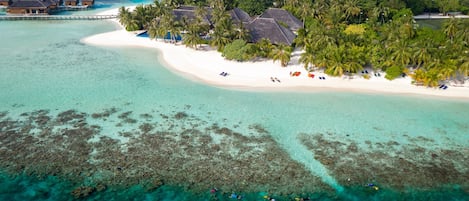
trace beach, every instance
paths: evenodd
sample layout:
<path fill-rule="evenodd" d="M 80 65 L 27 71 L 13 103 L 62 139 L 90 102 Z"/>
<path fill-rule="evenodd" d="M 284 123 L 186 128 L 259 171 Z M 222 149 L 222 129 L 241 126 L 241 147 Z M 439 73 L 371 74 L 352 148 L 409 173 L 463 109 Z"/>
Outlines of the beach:
<path fill-rule="evenodd" d="M 137 37 L 136 33 L 128 32 L 121 27 L 118 30 L 91 36 L 83 39 L 82 42 L 86 44 L 98 46 L 129 46 L 151 48 L 155 48 L 161 51 L 161 61 L 169 69 L 187 78 L 203 82 L 213 86 L 243 90 L 311 91 L 323 91 L 332 90 L 354 92 L 388 93 L 416 95 L 425 95 L 469 99 L 469 84 L 465 84 L 457 87 L 448 83 L 449 88 L 445 90 L 420 86 L 411 85 L 412 79 L 408 76 L 390 81 L 384 78 L 383 71 L 380 76 L 375 76 L 373 71 L 369 70 L 370 79 L 364 79 L 360 73 L 354 76 L 330 77 L 321 72 L 314 72 L 315 78 L 310 78 L 303 65 L 298 62 L 301 52 L 295 51 L 289 64 L 287 67 L 281 67 L 279 61 L 273 62 L 273 60 L 240 62 L 225 60 L 220 53 L 203 46 L 197 50 L 187 47 L 183 44 L 179 43 L 175 44 L 158 40 L 154 40 L 144 37 Z M 118 9 L 112 9 L 99 14 L 118 14 Z M 301 72 L 300 76 L 290 76 L 291 72 Z M 229 73 L 226 76 L 219 75 L 223 72 Z M 116 19 L 112 21 L 120 25 Z M 273 80 L 270 78 L 277 78 L 277 81 Z M 319 77 L 325 77 L 325 79 L 319 79 Z"/>

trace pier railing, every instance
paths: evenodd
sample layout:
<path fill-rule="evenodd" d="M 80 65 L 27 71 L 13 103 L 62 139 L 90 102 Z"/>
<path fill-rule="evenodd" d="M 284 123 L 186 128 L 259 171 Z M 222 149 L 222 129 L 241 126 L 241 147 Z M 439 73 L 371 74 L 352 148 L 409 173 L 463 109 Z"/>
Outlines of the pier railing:
<path fill-rule="evenodd" d="M 98 20 L 113 19 L 117 18 L 117 15 L 3 15 L 5 16 L 0 16 L 0 20 Z"/>

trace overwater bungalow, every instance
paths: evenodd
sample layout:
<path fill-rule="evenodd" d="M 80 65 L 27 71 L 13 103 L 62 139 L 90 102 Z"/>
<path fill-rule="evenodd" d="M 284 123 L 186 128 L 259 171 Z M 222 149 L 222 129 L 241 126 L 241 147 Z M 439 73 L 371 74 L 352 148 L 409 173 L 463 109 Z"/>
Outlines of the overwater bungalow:
<path fill-rule="evenodd" d="M 262 18 L 272 18 L 284 26 L 286 26 L 291 30 L 295 33 L 298 29 L 303 28 L 303 23 L 289 12 L 283 9 L 277 8 L 269 8 L 259 17 Z"/>
<path fill-rule="evenodd" d="M 78 0 L 65 0 L 64 5 L 67 6 L 77 6 L 78 4 Z"/>
<path fill-rule="evenodd" d="M 93 6 L 95 1 L 93 0 L 81 0 L 81 5 L 84 6 Z"/>
<path fill-rule="evenodd" d="M 280 44 L 291 45 L 296 36 L 293 31 L 283 26 L 276 20 L 272 18 L 265 18 L 259 17 L 255 19 L 250 23 L 246 25 L 247 30 L 248 29 L 251 36 L 251 42 L 255 43 L 259 41 L 264 38 L 269 40 L 273 44 Z"/>
<path fill-rule="evenodd" d="M 10 14 L 28 14 L 26 15 L 35 14 L 49 14 L 51 10 L 55 9 L 57 8 L 59 3 L 58 1 L 50 0 L 19 0 L 17 1 L 13 1 L 7 8 L 7 13 Z"/>
<path fill-rule="evenodd" d="M 12 1 L 13 0 L 0 0 L 0 7 L 6 7 L 10 5 L 11 5 Z"/>

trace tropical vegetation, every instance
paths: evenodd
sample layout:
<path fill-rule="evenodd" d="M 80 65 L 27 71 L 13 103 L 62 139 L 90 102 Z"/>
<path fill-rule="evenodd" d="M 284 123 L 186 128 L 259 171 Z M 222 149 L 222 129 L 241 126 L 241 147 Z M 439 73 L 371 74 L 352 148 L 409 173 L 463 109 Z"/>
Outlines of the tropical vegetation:
<path fill-rule="evenodd" d="M 467 13 L 469 9 L 469 0 L 329 0 L 264 0 L 260 1 L 250 0 L 198 0 L 194 1 L 172 0 L 156 1 L 152 5 L 139 6 L 132 12 L 124 8 L 120 9 L 119 20 L 129 31 L 143 29 L 148 30 L 150 37 L 173 41 L 179 35 L 183 35 L 183 42 L 186 46 L 197 49 L 200 44 L 208 44 L 218 49 L 227 58 L 242 61 L 253 58 L 269 58 L 275 61 L 279 61 L 282 66 L 288 65 L 294 48 L 302 51 L 299 61 L 309 70 L 321 69 L 332 77 L 362 72 L 364 68 L 370 68 L 387 73 L 386 79 L 394 79 L 400 76 L 410 75 L 418 85 L 435 86 L 450 79 L 462 82 L 469 76 L 469 20 L 454 18 L 445 21 L 439 29 L 421 26 L 413 18 L 414 14 L 425 12 L 440 12 L 446 14 L 456 10 Z M 233 23 L 228 13 L 229 10 L 238 6 L 244 8 L 252 14 L 259 14 L 269 6 L 283 7 L 304 22 L 304 27 L 298 31 L 293 46 L 275 45 L 266 40 L 262 40 L 256 44 L 249 44 L 249 32 L 240 24 Z M 197 20 L 176 19 L 171 9 L 183 4 L 198 5 Z M 207 6 L 211 8 L 211 24 L 206 23 Z"/>

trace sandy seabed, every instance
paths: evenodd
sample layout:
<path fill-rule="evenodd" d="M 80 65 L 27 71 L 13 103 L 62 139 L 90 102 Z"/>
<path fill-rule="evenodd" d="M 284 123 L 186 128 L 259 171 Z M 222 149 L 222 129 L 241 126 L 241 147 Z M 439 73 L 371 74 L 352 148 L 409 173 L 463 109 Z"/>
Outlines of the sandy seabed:
<path fill-rule="evenodd" d="M 384 73 L 377 77 L 370 69 L 370 79 L 364 79 L 360 74 L 353 76 L 332 77 L 325 75 L 322 71 L 314 72 L 315 78 L 310 78 L 303 65 L 298 62 L 300 55 L 299 51 L 294 52 L 290 64 L 286 67 L 281 67 L 279 62 L 273 62 L 272 60 L 249 62 L 242 62 L 230 61 L 223 58 L 220 53 L 205 46 L 200 46 L 197 50 L 185 47 L 182 43 L 174 44 L 157 40 L 153 40 L 143 37 L 137 37 L 135 33 L 128 32 L 120 26 L 119 30 L 95 35 L 82 39 L 82 43 L 98 46 L 127 46 L 151 48 L 155 48 L 161 51 L 161 60 L 167 68 L 187 78 L 215 86 L 240 90 L 265 91 L 344 91 L 417 95 L 440 96 L 438 97 L 469 99 L 469 84 L 457 86 L 453 84 L 448 84 L 449 88 L 445 90 L 424 87 L 411 84 L 412 81 L 410 77 L 400 78 L 390 81 L 384 78 Z M 118 10 L 114 9 L 99 14 L 117 14 Z M 300 76 L 290 76 L 291 72 L 301 72 Z M 229 73 L 226 76 L 219 75 L 223 72 Z M 111 21 L 119 24 L 115 19 Z M 319 77 L 325 77 L 325 79 L 319 79 Z M 277 81 L 271 80 L 276 77 Z"/>

